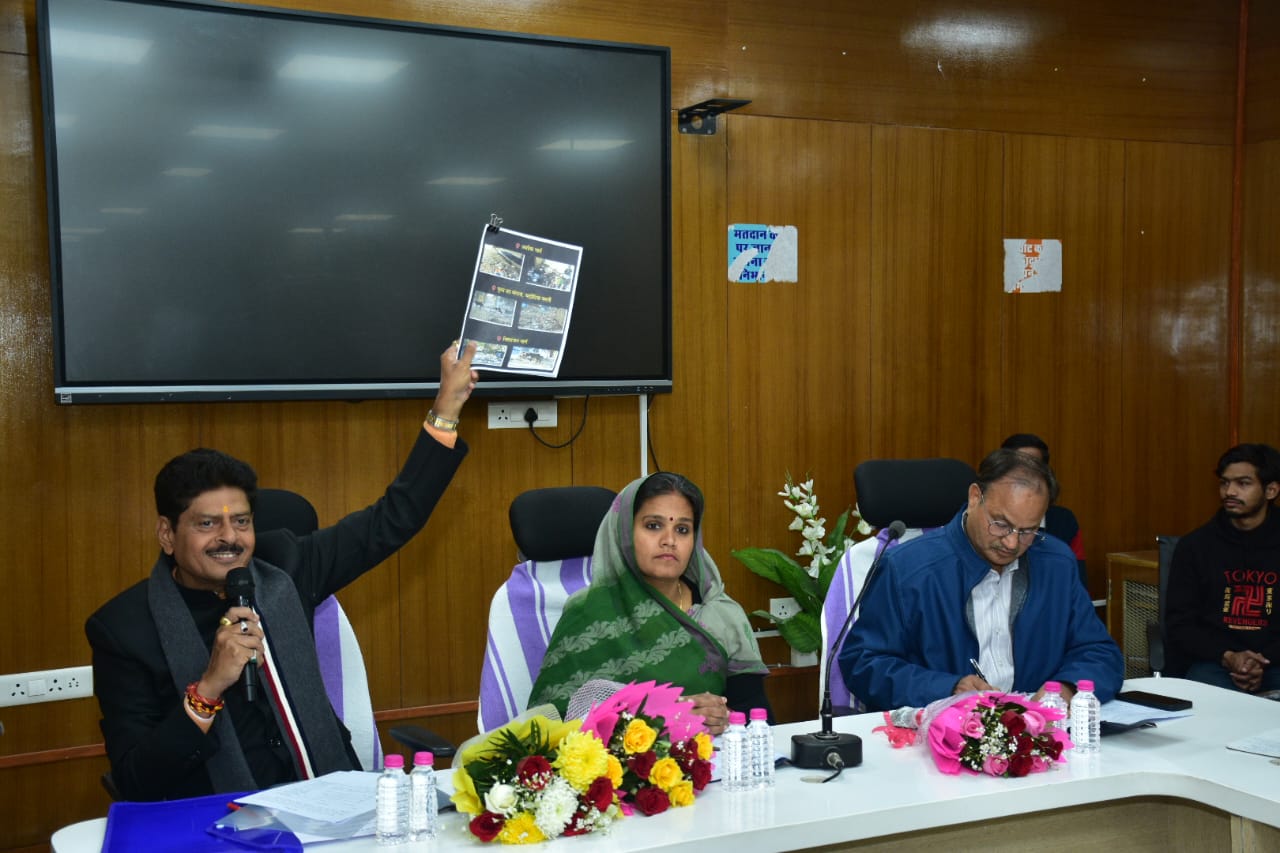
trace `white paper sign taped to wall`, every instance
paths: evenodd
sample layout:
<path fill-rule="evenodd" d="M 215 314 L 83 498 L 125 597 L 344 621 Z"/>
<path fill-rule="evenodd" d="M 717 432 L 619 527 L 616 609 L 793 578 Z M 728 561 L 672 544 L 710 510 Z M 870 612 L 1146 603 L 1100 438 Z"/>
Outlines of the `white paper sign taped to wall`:
<path fill-rule="evenodd" d="M 1012 294 L 1046 292 L 1060 292 L 1062 288 L 1062 245 L 1059 239 L 1004 239 L 1004 292 Z"/>
<path fill-rule="evenodd" d="M 769 282 L 787 282 L 794 283 L 798 281 L 798 234 L 796 226 L 757 225 L 753 224 L 733 224 L 728 227 L 728 281 L 735 282 L 764 283 Z"/>

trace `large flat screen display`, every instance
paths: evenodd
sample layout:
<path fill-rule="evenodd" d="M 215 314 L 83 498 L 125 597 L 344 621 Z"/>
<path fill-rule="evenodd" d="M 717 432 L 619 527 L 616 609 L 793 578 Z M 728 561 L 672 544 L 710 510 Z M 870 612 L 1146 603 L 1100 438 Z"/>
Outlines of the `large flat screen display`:
<path fill-rule="evenodd" d="M 569 40 L 224 4 L 109 0 L 40 0 L 38 12 L 50 217 L 56 398 L 64 403 L 140 400 L 426 397 L 438 390 L 439 353 L 461 330 L 483 229 L 494 213 L 506 228 L 584 247 L 572 319 L 558 378 L 483 373 L 483 393 L 552 395 L 665 392 L 671 386 L 670 153 L 669 50 L 664 47 Z"/>

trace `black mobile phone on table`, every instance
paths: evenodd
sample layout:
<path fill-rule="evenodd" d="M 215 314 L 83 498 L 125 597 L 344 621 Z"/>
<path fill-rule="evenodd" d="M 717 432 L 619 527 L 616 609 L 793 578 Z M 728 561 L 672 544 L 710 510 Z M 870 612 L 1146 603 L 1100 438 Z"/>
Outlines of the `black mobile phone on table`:
<path fill-rule="evenodd" d="M 1187 710 L 1191 708 L 1193 703 L 1189 700 L 1166 696 L 1143 691 L 1132 690 L 1117 692 L 1117 699 L 1135 704 L 1171 712 Z"/>

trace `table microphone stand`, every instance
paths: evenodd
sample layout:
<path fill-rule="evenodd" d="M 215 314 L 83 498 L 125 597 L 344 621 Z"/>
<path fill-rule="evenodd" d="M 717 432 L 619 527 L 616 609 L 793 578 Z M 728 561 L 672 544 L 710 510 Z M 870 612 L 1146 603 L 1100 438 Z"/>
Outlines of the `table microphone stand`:
<path fill-rule="evenodd" d="M 823 696 L 820 709 L 821 731 L 792 736 L 792 765 L 807 769 L 833 769 L 837 772 L 823 781 L 829 781 L 846 767 L 854 767 L 862 764 L 862 741 L 857 735 L 833 731 L 833 713 L 830 684 L 832 664 L 864 596 L 889 545 L 903 534 L 906 528 L 903 522 L 895 521 L 888 527 L 889 533 L 884 547 L 869 569 L 866 578 L 830 651 L 823 677 Z"/>

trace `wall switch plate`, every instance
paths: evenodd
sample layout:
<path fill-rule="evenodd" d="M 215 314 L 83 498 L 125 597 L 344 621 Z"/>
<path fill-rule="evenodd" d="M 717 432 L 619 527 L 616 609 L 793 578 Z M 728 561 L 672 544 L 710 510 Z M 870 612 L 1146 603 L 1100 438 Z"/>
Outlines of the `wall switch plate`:
<path fill-rule="evenodd" d="M 59 669 L 4 675 L 0 675 L 0 707 L 23 705 L 90 697 L 93 693 L 92 666 L 80 666 Z"/>
<path fill-rule="evenodd" d="M 488 403 L 488 429 L 527 429 L 529 425 L 525 418 L 525 414 L 530 408 L 538 415 L 533 424 L 534 429 L 558 426 L 558 404 L 556 400 L 542 400 L 540 401 L 494 402 Z"/>
<path fill-rule="evenodd" d="M 769 612 L 775 619 L 780 620 L 791 618 L 800 612 L 798 602 L 792 597 L 784 598 L 771 598 Z"/>

